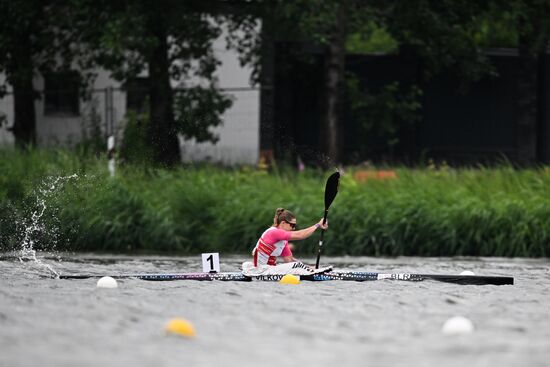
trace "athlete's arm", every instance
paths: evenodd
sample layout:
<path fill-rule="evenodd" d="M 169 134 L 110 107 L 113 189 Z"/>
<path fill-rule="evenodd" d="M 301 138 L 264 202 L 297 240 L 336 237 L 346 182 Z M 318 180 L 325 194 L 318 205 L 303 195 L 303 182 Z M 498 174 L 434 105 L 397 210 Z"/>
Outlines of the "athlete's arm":
<path fill-rule="evenodd" d="M 328 229 L 328 220 L 327 223 L 323 224 L 323 219 L 321 219 L 318 223 L 302 230 L 292 231 L 291 234 L 290 240 L 301 240 L 305 239 L 309 237 L 314 233 L 316 229 L 320 227 L 324 230 Z"/>

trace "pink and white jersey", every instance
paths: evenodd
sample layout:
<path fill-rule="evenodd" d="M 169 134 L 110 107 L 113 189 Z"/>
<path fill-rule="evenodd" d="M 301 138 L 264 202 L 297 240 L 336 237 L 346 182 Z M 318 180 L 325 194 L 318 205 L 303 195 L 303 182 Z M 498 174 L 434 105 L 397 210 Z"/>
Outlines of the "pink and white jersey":
<path fill-rule="evenodd" d="M 276 265 L 276 257 L 281 256 L 285 257 L 293 255 L 288 245 L 288 242 L 291 237 L 291 232 L 274 227 L 270 227 L 262 234 L 253 251 L 254 260 L 253 261 L 255 267 L 262 265 Z"/>

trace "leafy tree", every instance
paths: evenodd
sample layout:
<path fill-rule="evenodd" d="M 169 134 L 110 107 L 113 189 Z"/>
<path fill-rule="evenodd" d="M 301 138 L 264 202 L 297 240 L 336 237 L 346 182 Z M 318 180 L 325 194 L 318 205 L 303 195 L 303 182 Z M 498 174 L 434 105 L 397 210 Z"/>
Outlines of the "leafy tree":
<path fill-rule="evenodd" d="M 79 34 L 79 29 L 72 24 L 74 9 L 71 0 L 40 1 L 35 0 L 0 0 L 0 73 L 4 73 L 6 77 L 4 85 L 0 85 L 0 99 L 7 91 L 7 85 L 11 86 L 14 99 L 14 123 L 12 128 L 17 147 L 25 147 L 36 144 L 36 121 L 35 100 L 44 97 L 34 88 L 33 81 L 36 76 L 59 72 L 75 72 L 78 80 L 82 87 L 87 86 L 94 77 L 93 66 L 86 57 L 88 51 L 78 46 Z"/>
<path fill-rule="evenodd" d="M 259 71 L 258 75 L 263 84 L 272 85 L 271 77 L 273 66 L 268 60 L 273 57 L 272 43 L 278 41 L 298 41 L 314 43 L 323 46 L 325 55 L 324 78 L 324 103 L 325 109 L 320 130 L 323 149 L 333 163 L 341 162 L 342 143 L 343 103 L 345 85 L 345 58 L 348 36 L 359 29 L 365 29 L 366 22 L 373 19 L 372 9 L 367 3 L 359 0 L 297 0 L 289 2 L 258 1 L 254 10 L 247 14 L 254 20 L 259 17 L 262 22 L 262 31 L 256 35 L 256 43 L 248 37 L 244 41 L 248 47 L 243 47 L 243 43 L 239 44 L 243 55 L 243 61 L 254 64 Z M 270 94 L 269 90 L 262 94 Z"/>
<path fill-rule="evenodd" d="M 215 141 L 216 137 L 208 131 L 209 127 L 219 125 L 221 121 L 220 115 L 231 106 L 231 100 L 220 93 L 216 86 L 217 80 L 214 74 L 219 63 L 214 54 L 213 42 L 221 33 L 222 17 L 209 13 L 208 6 L 216 3 L 209 1 L 185 1 L 167 0 L 151 2 L 145 0 L 124 2 L 73 0 L 75 23 L 81 32 L 80 42 L 89 50 L 94 50 L 87 58 L 112 72 L 113 77 L 121 81 L 128 81 L 146 72 L 148 83 L 149 119 L 147 141 L 153 152 L 152 161 L 164 165 L 172 165 L 180 161 L 177 133 L 195 138 L 199 141 Z M 204 88 L 202 92 L 196 86 L 198 79 Z M 173 81 L 178 91 L 174 92 Z"/>
<path fill-rule="evenodd" d="M 531 164 L 535 162 L 537 155 L 537 117 L 540 112 L 539 93 L 542 76 L 540 72 L 544 54 L 550 38 L 550 3 L 545 0 L 535 0 L 527 2 L 517 0 L 506 4 L 509 8 L 503 7 L 504 11 L 509 11 L 515 16 L 518 39 L 519 63 L 518 90 L 518 123 L 517 135 L 518 161 L 523 164 Z"/>
<path fill-rule="evenodd" d="M 489 9 L 485 3 L 468 0 L 403 0 L 390 3 L 384 10 L 384 20 L 390 33 L 399 42 L 401 54 L 412 53 L 421 60 L 424 77 L 429 79 L 441 72 L 452 69 L 465 80 L 473 81 L 493 71 L 490 63 L 477 41 L 481 21 Z"/>
<path fill-rule="evenodd" d="M 393 160 L 396 147 L 400 140 L 399 134 L 404 125 L 412 125 L 417 122 L 420 118 L 417 112 L 421 107 L 419 99 L 422 94 L 421 89 L 415 85 L 406 88 L 402 86 L 396 81 L 383 86 L 379 92 L 375 94 L 369 93 L 364 93 L 359 86 L 359 82 L 355 76 L 349 76 L 347 83 L 348 96 L 351 106 L 351 111 L 354 121 L 359 127 L 358 132 L 363 136 L 373 136 L 379 138 L 385 142 L 385 149 L 389 154 L 388 159 Z M 368 147 L 364 145 L 361 149 L 363 155 L 368 154 Z"/>
<path fill-rule="evenodd" d="M 376 22 L 376 8 L 369 3 L 359 0 L 309 0 L 307 1 L 296 1 L 286 5 L 285 13 L 292 14 L 300 19 L 299 25 L 304 35 L 308 35 L 310 39 L 324 46 L 325 57 L 324 76 L 324 104 L 325 108 L 321 131 L 321 139 L 326 153 L 333 163 L 340 163 L 342 159 L 343 106 L 346 83 L 346 68 L 345 64 L 346 46 L 350 35 L 364 29 L 369 22 Z"/>
<path fill-rule="evenodd" d="M 33 79 L 37 73 L 46 71 L 57 67 L 56 57 L 63 52 L 63 44 L 62 40 L 66 35 L 59 26 L 55 27 L 59 18 L 56 14 L 63 5 L 62 1 L 56 2 L 32 0 L 0 0 L 0 54 L 0 72 L 6 75 L 5 83 L 11 86 L 14 98 L 14 120 L 13 129 L 16 145 L 22 147 L 36 144 L 36 122 L 34 101 L 40 96 L 33 86 Z M 6 92 L 7 88 L 0 85 L 0 91 Z"/>
<path fill-rule="evenodd" d="M 479 2 L 471 0 L 400 0 L 396 1 L 374 0 L 369 1 L 343 0 L 297 0 L 290 2 L 258 1 L 260 10 L 257 14 L 262 20 L 263 29 L 260 39 L 269 41 L 275 39 L 315 42 L 325 46 L 326 59 L 325 76 L 325 118 L 324 127 L 326 152 L 338 162 L 340 154 L 341 105 L 345 65 L 345 51 L 368 50 L 362 36 L 371 32 L 384 41 L 378 47 L 392 52 L 397 47 L 402 56 L 414 58 L 418 63 L 421 74 L 420 82 L 427 81 L 443 72 L 452 72 L 459 76 L 465 85 L 486 76 L 496 76 L 496 72 L 483 49 L 489 47 L 518 47 L 520 59 L 518 86 L 518 160 L 527 163 L 534 161 L 537 153 L 536 121 L 537 117 L 540 63 L 550 36 L 550 3 L 546 0 L 521 1 L 517 0 L 506 2 L 499 1 Z M 381 111 L 379 103 L 359 92 L 352 78 L 346 82 L 354 88 L 348 92 L 357 99 L 351 102 L 353 108 L 366 117 L 379 115 L 378 121 L 387 121 L 378 128 L 393 134 L 397 128 L 394 117 L 408 116 L 419 107 L 415 99 L 422 91 L 414 88 L 404 94 L 404 98 L 398 107 L 389 105 Z M 389 85 L 381 92 L 382 101 L 395 101 L 396 91 L 395 86 Z M 260 76 L 271 66 L 266 61 L 259 61 L 249 54 L 243 59 L 261 66 Z M 265 56 L 268 46 L 262 45 L 249 48 L 254 52 L 261 50 Z M 371 131 L 375 127 L 363 118 L 361 123 Z M 264 76 L 262 80 L 270 80 Z"/>
<path fill-rule="evenodd" d="M 446 69 L 453 68 L 466 82 L 478 79 L 487 74 L 496 75 L 483 51 L 484 47 L 517 47 L 519 56 L 517 115 L 517 161 L 526 164 L 533 163 L 537 156 L 537 118 L 539 105 L 538 98 L 542 57 L 550 38 L 550 3 L 545 0 L 523 1 L 517 0 L 506 2 L 499 1 L 479 2 L 468 0 L 411 0 L 394 2 L 390 9 L 391 16 L 388 20 L 389 30 L 402 46 L 406 46 L 415 50 L 425 63 L 424 69 L 428 78 Z"/>
<path fill-rule="evenodd" d="M 487 8 L 470 0 L 451 1 L 408 0 L 390 2 L 382 0 L 365 1 L 355 0 L 298 0 L 290 2 L 263 2 L 261 17 L 265 26 L 280 39 L 310 42 L 323 46 L 325 63 L 324 72 L 324 117 L 320 131 L 324 149 L 333 162 L 340 162 L 342 158 L 343 103 L 345 91 L 348 87 L 348 97 L 365 100 L 351 101 L 352 107 L 364 112 L 367 106 L 377 106 L 378 112 L 370 111 L 364 116 L 379 117 L 383 113 L 378 102 L 374 102 L 373 97 L 358 93 L 357 85 L 346 74 L 346 52 L 357 50 L 361 46 L 360 37 L 376 37 L 384 41 L 378 47 L 391 51 L 396 49 L 405 54 L 411 52 L 422 60 L 424 76 L 427 80 L 447 68 L 453 68 L 466 80 L 475 80 L 492 71 L 490 63 L 476 43 L 475 37 L 480 16 L 486 13 Z M 395 137 L 398 116 L 408 116 L 420 107 L 416 99 L 422 92 L 415 87 L 409 91 L 396 91 L 397 86 L 393 83 L 381 91 L 382 102 L 392 101 L 403 106 L 386 106 L 388 111 L 386 118 L 377 121 L 379 131 L 385 131 Z M 373 131 L 372 126 L 361 119 L 367 131 Z M 387 143 L 395 146 L 394 137 Z M 350 85 L 355 86 L 355 90 L 349 90 Z M 396 98 L 401 93 L 404 98 Z M 255 60 L 249 56 L 247 60 Z"/>

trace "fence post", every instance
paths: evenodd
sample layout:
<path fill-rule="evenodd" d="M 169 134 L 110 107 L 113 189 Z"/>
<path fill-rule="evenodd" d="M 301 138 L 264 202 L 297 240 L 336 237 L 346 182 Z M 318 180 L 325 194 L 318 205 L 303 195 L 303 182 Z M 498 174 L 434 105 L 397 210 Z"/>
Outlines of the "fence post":
<path fill-rule="evenodd" d="M 111 177 L 114 177 L 115 173 L 115 139 L 114 135 L 110 135 L 107 140 L 108 154 L 108 169 Z"/>
<path fill-rule="evenodd" d="M 114 177 L 115 173 L 115 163 L 116 165 L 115 156 L 116 151 L 115 148 L 115 138 L 113 110 L 113 90 L 112 86 L 110 86 L 105 88 L 105 127 L 107 138 L 107 146 L 108 168 L 111 177 Z"/>

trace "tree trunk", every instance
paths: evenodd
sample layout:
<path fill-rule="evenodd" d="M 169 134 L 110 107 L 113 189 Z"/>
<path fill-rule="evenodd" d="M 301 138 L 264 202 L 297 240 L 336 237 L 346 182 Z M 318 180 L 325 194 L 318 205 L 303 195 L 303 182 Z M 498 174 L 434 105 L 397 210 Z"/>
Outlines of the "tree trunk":
<path fill-rule="evenodd" d="M 342 156 L 342 135 L 343 123 L 342 108 L 343 92 L 345 84 L 345 45 L 347 30 L 347 0 L 343 0 L 338 6 L 335 25 L 329 38 L 326 61 L 325 74 L 326 107 L 325 126 L 322 137 L 328 157 L 332 165 L 341 163 Z"/>
<path fill-rule="evenodd" d="M 149 96 L 150 106 L 149 143 L 152 148 L 154 162 L 166 166 L 171 166 L 180 162 L 180 153 L 178 137 L 174 119 L 173 102 L 173 96 L 170 81 L 168 53 L 167 33 L 161 20 L 152 15 L 150 27 L 157 40 L 157 44 L 153 49 L 149 57 L 148 63 L 149 67 Z"/>
<path fill-rule="evenodd" d="M 33 85 L 33 65 L 29 47 L 20 46 L 17 50 L 18 55 L 13 60 L 17 60 L 17 64 L 12 66 L 9 81 L 12 86 L 14 95 L 14 119 L 13 132 L 16 146 L 20 148 L 26 148 L 36 144 L 36 117 L 34 104 L 36 95 Z M 20 45 L 29 45 L 28 37 L 23 36 Z"/>
<path fill-rule="evenodd" d="M 274 111 L 274 60 L 275 54 L 273 36 L 273 23 L 271 18 L 269 16 L 262 18 L 261 43 L 261 59 L 260 82 L 261 87 L 260 96 L 260 155 L 259 160 L 262 165 L 269 165 L 273 163 L 274 157 L 274 125 L 273 121 Z"/>
<path fill-rule="evenodd" d="M 536 46 L 537 30 L 525 34 L 520 31 L 519 42 L 519 61 L 518 84 L 518 103 L 517 130 L 517 158 L 519 163 L 525 165 L 532 164 L 536 162 L 537 142 L 538 93 L 539 76 L 538 78 L 540 56 Z M 519 22 L 520 30 L 523 28 L 523 20 Z"/>

